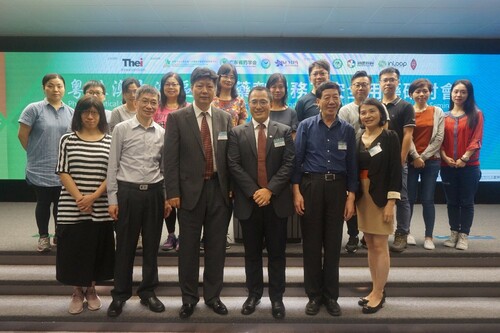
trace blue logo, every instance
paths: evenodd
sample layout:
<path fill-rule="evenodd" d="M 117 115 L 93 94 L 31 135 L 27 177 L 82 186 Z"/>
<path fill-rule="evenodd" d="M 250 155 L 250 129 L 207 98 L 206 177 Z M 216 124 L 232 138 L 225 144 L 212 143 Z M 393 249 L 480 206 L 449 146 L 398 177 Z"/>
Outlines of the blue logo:
<path fill-rule="evenodd" d="M 271 61 L 268 59 L 262 59 L 261 61 L 261 65 L 264 69 L 268 69 L 271 65 Z"/>

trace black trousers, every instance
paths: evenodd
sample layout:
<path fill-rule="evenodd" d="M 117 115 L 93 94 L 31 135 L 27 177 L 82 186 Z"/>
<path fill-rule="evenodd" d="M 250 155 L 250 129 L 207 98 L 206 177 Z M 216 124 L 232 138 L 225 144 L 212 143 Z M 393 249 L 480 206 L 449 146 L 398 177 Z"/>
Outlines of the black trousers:
<path fill-rule="evenodd" d="M 167 228 L 168 234 L 176 232 L 175 231 L 175 225 L 177 218 L 176 208 L 172 208 L 172 210 L 168 217 L 166 218 L 165 219 L 165 224 Z"/>
<path fill-rule="evenodd" d="M 201 196 L 197 205 L 193 210 L 182 209 L 182 197 L 181 201 L 181 207 L 178 211 L 179 229 L 179 240 L 181 244 L 179 251 L 179 279 L 182 295 L 182 303 L 196 304 L 199 300 L 199 294 L 198 290 L 199 278 L 200 239 L 202 226 L 204 230 L 204 254 L 203 295 L 205 303 L 209 304 L 219 297 L 223 284 L 227 225 L 229 218 L 229 209 L 224 200 L 217 178 L 205 181 Z"/>
<path fill-rule="evenodd" d="M 51 187 L 38 186 L 32 184 L 35 192 L 37 201 L 35 211 L 35 217 L 40 237 L 48 237 L 49 233 L 50 209 L 52 204 L 52 213 L 53 215 L 55 228 L 57 228 L 57 224 L 58 204 L 61 190 L 61 186 Z"/>
<path fill-rule="evenodd" d="M 311 177 L 304 174 L 300 186 L 300 190 L 304 198 L 305 212 L 301 219 L 303 242 L 304 280 L 305 290 L 309 299 L 321 300 L 323 297 L 337 300 L 339 296 L 339 263 L 343 229 L 343 217 L 346 200 L 346 178 L 333 181 L 326 181 L 320 177 Z"/>
<path fill-rule="evenodd" d="M 262 241 L 265 237 L 268 257 L 269 295 L 272 302 L 277 301 L 281 301 L 285 290 L 286 247 L 287 227 L 287 218 L 281 218 L 276 215 L 272 205 L 262 207 L 255 204 L 252 214 L 248 220 L 240 220 L 243 236 L 243 242 L 245 250 L 245 262 L 246 284 L 250 296 L 254 296 L 260 299 L 262 297 L 264 284 L 263 280 L 262 255 Z"/>
<path fill-rule="evenodd" d="M 357 237 L 359 234 L 358 226 L 357 215 L 353 215 L 347 222 L 346 220 L 347 228 L 347 232 L 350 237 Z"/>
<path fill-rule="evenodd" d="M 119 181 L 118 186 L 118 220 L 116 224 L 116 245 L 114 279 L 114 288 L 111 292 L 113 299 L 125 301 L 132 296 L 132 279 L 134 262 L 139 233 L 142 233 L 143 251 L 142 280 L 137 291 L 138 296 L 143 300 L 155 295 L 154 290 L 158 284 L 158 273 L 157 258 L 162 228 L 164 211 L 164 195 L 161 183 L 150 185 L 148 190 L 140 190 L 138 186 L 128 185 Z"/>

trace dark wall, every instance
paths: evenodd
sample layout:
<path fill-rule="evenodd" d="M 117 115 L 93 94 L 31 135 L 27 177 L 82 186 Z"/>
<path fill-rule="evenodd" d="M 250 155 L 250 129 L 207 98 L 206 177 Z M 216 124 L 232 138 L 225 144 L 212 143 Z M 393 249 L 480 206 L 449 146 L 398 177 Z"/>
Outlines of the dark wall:
<path fill-rule="evenodd" d="M 312 38 L 193 38 L 127 37 L 0 37 L 0 52 L 151 52 L 300 52 L 323 53 L 350 52 L 375 53 L 466 54 L 500 54 L 500 39 L 406 39 Z M 26 185 L 25 181 L 14 181 L 0 180 L 0 201 L 34 201 L 33 191 Z M 500 183 L 484 182 L 479 184 L 479 189 L 476 198 L 476 203 L 500 204 Z M 436 189 L 436 203 L 444 203 L 444 198 L 441 186 L 439 183 Z"/>

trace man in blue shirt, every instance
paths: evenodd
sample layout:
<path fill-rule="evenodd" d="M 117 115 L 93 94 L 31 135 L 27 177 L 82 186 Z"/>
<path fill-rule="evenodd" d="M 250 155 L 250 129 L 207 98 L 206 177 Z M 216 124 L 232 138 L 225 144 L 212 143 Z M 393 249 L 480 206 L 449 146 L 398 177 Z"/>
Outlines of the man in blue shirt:
<path fill-rule="evenodd" d="M 295 211 L 300 215 L 303 239 L 304 279 L 305 289 L 309 299 L 305 311 L 307 315 L 316 315 L 319 311 L 323 303 L 331 316 L 341 316 L 341 310 L 337 300 L 339 296 L 339 264 L 344 220 L 349 220 L 354 213 L 354 200 L 358 185 L 355 132 L 352 126 L 336 116 L 341 104 L 339 84 L 332 82 L 324 82 L 316 90 L 317 103 L 321 112 L 316 116 L 308 118 L 299 124 L 295 141 L 296 151 L 296 165 L 292 180 Z"/>

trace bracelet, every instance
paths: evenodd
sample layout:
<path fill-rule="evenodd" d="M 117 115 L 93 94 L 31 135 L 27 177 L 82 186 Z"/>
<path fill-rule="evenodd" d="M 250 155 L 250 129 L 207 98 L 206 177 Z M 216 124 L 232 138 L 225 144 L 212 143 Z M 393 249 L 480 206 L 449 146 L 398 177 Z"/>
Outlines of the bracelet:
<path fill-rule="evenodd" d="M 467 163 L 469 160 L 469 158 L 464 158 L 464 156 L 463 156 L 459 159 L 465 163 Z"/>

